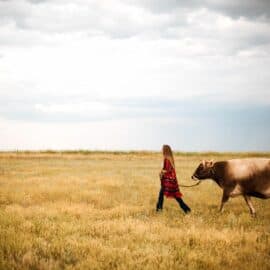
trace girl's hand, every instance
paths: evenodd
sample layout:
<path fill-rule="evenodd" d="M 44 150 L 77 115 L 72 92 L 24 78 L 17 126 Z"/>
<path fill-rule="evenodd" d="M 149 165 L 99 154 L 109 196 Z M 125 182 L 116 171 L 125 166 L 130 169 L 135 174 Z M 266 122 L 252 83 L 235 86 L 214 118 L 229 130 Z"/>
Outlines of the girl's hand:
<path fill-rule="evenodd" d="M 168 171 L 165 170 L 161 170 L 160 175 L 159 173 L 160 177 L 160 178 Z"/>

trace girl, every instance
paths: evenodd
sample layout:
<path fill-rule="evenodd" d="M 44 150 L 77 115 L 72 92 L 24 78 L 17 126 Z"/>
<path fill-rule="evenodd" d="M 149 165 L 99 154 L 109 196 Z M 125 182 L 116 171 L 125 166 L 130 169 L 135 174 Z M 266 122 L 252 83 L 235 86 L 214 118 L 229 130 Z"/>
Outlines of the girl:
<path fill-rule="evenodd" d="M 188 213 L 192 210 L 185 203 L 182 199 L 182 195 L 179 190 L 175 169 L 175 165 L 172 151 L 169 145 L 163 145 L 162 151 L 163 153 L 164 163 L 163 168 L 160 173 L 161 187 L 157 204 L 156 211 L 162 210 L 163 206 L 163 199 L 164 195 L 169 198 L 175 198 L 179 205 L 185 213 Z"/>

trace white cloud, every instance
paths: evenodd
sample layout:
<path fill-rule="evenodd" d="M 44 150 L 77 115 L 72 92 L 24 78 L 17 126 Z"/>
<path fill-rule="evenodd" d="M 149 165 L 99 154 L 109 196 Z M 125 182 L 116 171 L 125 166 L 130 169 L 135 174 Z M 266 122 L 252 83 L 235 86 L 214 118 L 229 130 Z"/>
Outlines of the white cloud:
<path fill-rule="evenodd" d="M 35 109 L 43 113 L 47 113 L 51 114 L 58 113 L 73 113 L 78 114 L 85 113 L 106 114 L 109 112 L 109 108 L 106 104 L 99 102 L 82 102 L 84 103 L 73 104 L 75 103 L 65 104 L 45 104 L 47 105 L 41 104 L 35 104 Z"/>
<path fill-rule="evenodd" d="M 193 100 L 201 100 L 216 105 L 232 104 L 250 106 L 269 106 L 270 102 L 270 30 L 268 4 L 264 1 L 229 1 L 161 1 L 157 0 L 153 1 L 93 1 L 80 0 L 74 1 L 42 1 L 11 0 L 0 2 L 0 116 L 5 119 L 14 119 L 21 121 L 48 122 L 52 121 L 65 122 L 65 128 L 69 129 L 66 121 L 93 122 L 97 131 L 104 132 L 108 127 L 112 130 L 120 128 L 117 122 L 127 118 L 134 119 L 137 114 L 139 123 L 148 117 L 161 120 L 167 117 L 167 122 L 175 113 L 178 120 L 186 113 L 175 108 Z M 108 126 L 98 125 L 99 121 L 108 121 L 113 120 Z M 173 106 L 171 100 L 176 100 L 177 105 L 171 109 L 165 106 Z M 19 130 L 24 126 L 11 121 Z M 194 111 L 197 105 L 193 101 Z M 53 123 L 48 130 L 54 128 Z M 33 126 L 29 123 L 33 132 Z"/>

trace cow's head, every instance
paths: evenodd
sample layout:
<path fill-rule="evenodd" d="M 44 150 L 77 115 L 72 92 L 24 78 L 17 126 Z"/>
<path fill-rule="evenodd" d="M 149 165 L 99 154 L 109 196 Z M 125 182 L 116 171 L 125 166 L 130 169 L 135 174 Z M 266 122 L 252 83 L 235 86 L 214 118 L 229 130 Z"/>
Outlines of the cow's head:
<path fill-rule="evenodd" d="M 213 160 L 209 161 L 207 161 L 203 160 L 199 165 L 192 176 L 192 179 L 197 180 L 201 180 L 209 178 L 211 178 L 213 174 L 213 167 L 214 163 Z"/>

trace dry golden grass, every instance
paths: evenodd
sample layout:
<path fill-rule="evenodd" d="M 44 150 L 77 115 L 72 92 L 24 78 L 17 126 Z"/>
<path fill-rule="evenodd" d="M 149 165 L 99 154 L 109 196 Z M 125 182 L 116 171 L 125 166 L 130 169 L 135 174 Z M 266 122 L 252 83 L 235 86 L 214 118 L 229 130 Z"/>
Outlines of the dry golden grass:
<path fill-rule="evenodd" d="M 251 218 L 244 201 L 241 197 L 230 200 L 222 214 L 218 213 L 221 191 L 217 185 L 210 181 L 193 188 L 181 188 L 185 200 L 192 209 L 191 215 L 184 215 L 174 200 L 165 200 L 163 213 L 155 213 L 155 206 L 159 188 L 158 174 L 161 163 L 161 155 L 157 153 L 112 153 L 70 152 L 56 153 L 52 152 L 34 153 L 0 153 L 0 269 L 163 269 L 270 269 L 270 201 L 253 199 L 258 215 L 256 219 Z M 190 177 L 198 163 L 204 156 L 220 160 L 240 156 L 255 156 L 260 154 L 207 153 L 196 154 L 180 153 L 176 155 L 176 164 L 179 181 L 184 184 L 192 184 Z M 270 154 L 265 153 L 261 155 L 270 157 Z"/>

